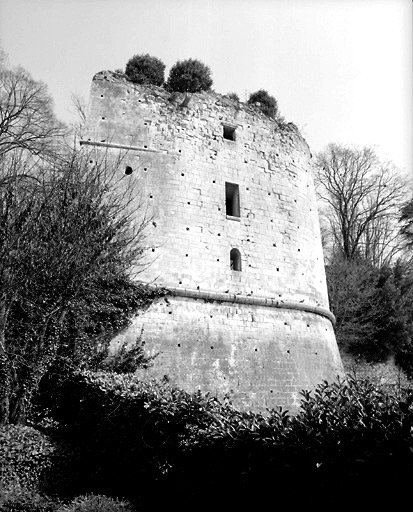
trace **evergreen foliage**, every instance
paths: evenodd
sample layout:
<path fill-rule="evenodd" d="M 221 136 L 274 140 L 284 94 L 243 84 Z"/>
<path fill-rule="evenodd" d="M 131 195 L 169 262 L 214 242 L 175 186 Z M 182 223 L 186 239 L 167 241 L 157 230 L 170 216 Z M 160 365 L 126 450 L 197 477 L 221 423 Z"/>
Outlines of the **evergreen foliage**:
<path fill-rule="evenodd" d="M 57 512 L 58 501 L 34 490 L 18 487 L 14 487 L 12 488 L 0 488 L 0 512 Z"/>
<path fill-rule="evenodd" d="M 65 460 L 64 467 L 72 476 L 73 493 L 85 488 L 91 493 L 103 488 L 110 496 L 122 496 L 155 509 L 168 504 L 186 510 L 199 500 L 211 507 L 219 494 L 221 508 L 264 505 L 274 493 L 295 493 L 299 481 L 301 491 L 296 503 L 334 505 L 338 495 L 350 506 L 351 500 L 347 489 L 352 488 L 361 504 L 381 503 L 383 496 L 372 493 L 371 489 L 383 486 L 393 502 L 404 496 L 402 490 L 395 500 L 394 491 L 407 488 L 413 466 L 411 429 L 413 425 L 412 392 L 386 391 L 369 381 L 359 381 L 349 378 L 346 382 L 322 383 L 312 392 L 303 391 L 300 411 L 293 417 L 283 410 L 271 410 L 267 415 L 237 411 L 230 404 L 200 393 L 189 394 L 163 383 L 141 382 L 134 375 L 95 374 L 84 372 L 73 376 L 58 389 L 59 400 L 54 399 L 49 410 L 60 426 L 60 436 L 75 446 L 75 456 Z M 209 497 L 204 489 L 215 489 Z"/>
<path fill-rule="evenodd" d="M 32 427 L 19 425 L 7 425 L 0 428 L 0 487 L 5 488 L 16 488 L 36 489 L 39 485 L 42 478 L 51 465 L 55 447 L 48 437 Z"/>
<path fill-rule="evenodd" d="M 161 60 L 148 54 L 139 54 L 134 56 L 126 63 L 125 73 L 130 81 L 137 84 L 162 86 L 164 82 L 164 74 L 165 66 Z"/>
<path fill-rule="evenodd" d="M 277 118 L 278 110 L 278 105 L 276 99 L 265 90 L 261 89 L 251 94 L 248 100 L 248 104 L 258 107 L 264 114 L 273 119 Z"/>
<path fill-rule="evenodd" d="M 186 92 L 193 93 L 210 90 L 213 84 L 210 68 L 197 59 L 187 59 L 189 60 L 179 61 L 171 68 L 166 85 L 167 89 L 174 92 Z"/>
<path fill-rule="evenodd" d="M 70 504 L 62 506 L 56 512 L 135 512 L 131 505 L 126 501 L 102 495 L 89 494 L 87 495 L 76 497 Z"/>
<path fill-rule="evenodd" d="M 391 265 L 385 265 L 379 268 L 373 266 L 370 262 L 360 259 L 352 260 L 336 255 L 326 267 L 327 282 L 331 309 L 337 318 L 336 337 L 340 350 L 350 353 L 355 357 L 370 362 L 384 362 L 393 357 L 397 366 L 409 377 L 413 378 L 413 270 L 409 262 L 399 260 Z"/>
<path fill-rule="evenodd" d="M 225 95 L 226 97 L 235 101 L 238 102 L 240 101 L 240 99 L 237 93 L 234 92 L 230 92 Z"/>
<path fill-rule="evenodd" d="M 410 199 L 402 208 L 400 218 L 399 220 L 402 224 L 401 233 L 405 240 L 406 247 L 411 250 L 413 247 L 413 199 Z"/>

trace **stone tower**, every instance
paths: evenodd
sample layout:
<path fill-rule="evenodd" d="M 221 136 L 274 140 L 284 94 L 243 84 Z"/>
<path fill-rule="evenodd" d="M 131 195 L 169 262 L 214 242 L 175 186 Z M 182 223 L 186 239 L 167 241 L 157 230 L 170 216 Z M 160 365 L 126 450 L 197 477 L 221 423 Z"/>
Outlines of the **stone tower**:
<path fill-rule="evenodd" d="M 122 154 L 124 163 L 120 169 L 127 187 L 128 177 L 134 176 L 138 181 L 137 195 L 143 199 L 152 217 L 148 232 L 150 265 L 138 276 L 140 280 L 167 288 L 170 293 L 153 304 L 134 319 L 130 328 L 115 339 L 114 344 L 133 341 L 142 329 L 147 351 L 158 354 L 148 374 L 152 377 L 168 377 L 171 382 L 188 391 L 199 389 L 220 395 L 229 394 L 237 407 L 253 410 L 282 406 L 294 411 L 299 403 L 301 390 L 312 388 L 323 380 L 333 381 L 343 371 L 333 329 L 334 318 L 329 310 L 310 151 L 294 124 L 281 125 L 250 106 L 212 92 L 189 95 L 170 93 L 161 88 L 135 85 L 110 72 L 100 72 L 93 78 L 90 97 L 87 136 L 82 143 L 114 156 Z"/>

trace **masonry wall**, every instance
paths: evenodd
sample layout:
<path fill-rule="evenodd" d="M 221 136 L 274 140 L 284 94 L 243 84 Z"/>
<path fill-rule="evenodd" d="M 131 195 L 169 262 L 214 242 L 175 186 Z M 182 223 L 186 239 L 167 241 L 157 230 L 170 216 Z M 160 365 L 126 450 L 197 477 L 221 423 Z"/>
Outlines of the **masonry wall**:
<path fill-rule="evenodd" d="M 92 84 L 88 121 L 88 134 L 84 144 L 114 157 L 122 155 L 118 176 L 123 188 L 136 191 L 136 202 L 142 201 L 152 219 L 147 230 L 146 267 L 138 279 L 179 291 L 178 297 L 169 297 L 169 304 L 160 301 L 136 318 L 130 330 L 115 341 L 131 339 L 144 326 L 147 350 L 159 353 L 152 372 L 158 376 L 165 375 L 182 387 L 232 393 L 238 403 L 246 407 L 276 405 L 295 406 L 299 389 L 313 385 L 324 378 L 332 378 L 342 370 L 329 314 L 323 260 L 309 149 L 294 125 L 280 125 L 253 108 L 213 93 L 188 95 L 167 93 L 163 88 L 136 86 L 105 71 L 95 76 Z M 226 183 L 236 184 L 239 192 L 239 215 L 226 215 Z M 231 268 L 229 252 L 237 248 L 241 257 L 241 272 Z M 238 302 L 214 300 L 223 294 L 236 297 Z M 247 303 L 250 297 L 261 299 L 255 304 Z M 233 130 L 233 141 L 224 137 Z"/>
<path fill-rule="evenodd" d="M 279 405 L 294 412 L 299 404 L 301 390 L 310 388 L 324 379 L 334 381 L 342 366 L 335 342 L 332 324 L 328 319 L 305 312 L 259 306 L 214 302 L 208 302 L 181 297 L 169 297 L 159 300 L 145 313 L 135 318 L 131 327 L 127 332 L 117 337 L 117 344 L 130 343 L 143 328 L 143 338 L 151 355 L 158 354 L 151 369 L 144 371 L 147 377 L 164 378 L 188 391 L 199 389 L 208 390 L 219 395 L 229 394 L 235 405 L 243 409 L 262 411 Z"/>

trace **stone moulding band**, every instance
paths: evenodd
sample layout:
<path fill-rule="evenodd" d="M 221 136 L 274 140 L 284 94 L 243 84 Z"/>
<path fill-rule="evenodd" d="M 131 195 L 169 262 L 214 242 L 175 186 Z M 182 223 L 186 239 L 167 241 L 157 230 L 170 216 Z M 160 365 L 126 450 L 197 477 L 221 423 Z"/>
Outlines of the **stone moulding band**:
<path fill-rule="evenodd" d="M 132 146 L 105 142 L 89 141 L 84 140 L 80 141 L 80 145 L 111 148 L 132 151 L 146 152 L 153 153 L 167 153 L 167 150 L 158 150 L 145 148 L 136 146 Z"/>
<path fill-rule="evenodd" d="M 284 309 L 295 310 L 311 313 L 322 316 L 328 319 L 334 326 L 336 322 L 335 316 L 328 309 L 314 305 L 291 301 L 276 300 L 276 299 L 255 296 L 248 296 L 240 294 L 236 294 L 222 293 L 210 291 L 204 291 L 192 289 L 169 286 L 165 286 L 165 289 L 169 291 L 172 295 L 189 298 L 200 299 L 207 301 L 228 302 L 239 304 L 244 304 L 269 307 Z"/>

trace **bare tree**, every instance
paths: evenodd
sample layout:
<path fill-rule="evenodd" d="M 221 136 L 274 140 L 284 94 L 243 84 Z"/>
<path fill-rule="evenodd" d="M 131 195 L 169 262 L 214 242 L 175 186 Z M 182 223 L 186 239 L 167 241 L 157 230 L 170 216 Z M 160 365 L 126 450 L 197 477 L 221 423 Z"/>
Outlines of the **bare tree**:
<path fill-rule="evenodd" d="M 81 140 L 83 139 L 84 132 L 87 120 L 87 102 L 84 97 L 77 93 L 71 93 L 71 99 L 73 110 L 76 116 L 76 120 L 73 124 L 74 138 Z"/>
<path fill-rule="evenodd" d="M 142 256 L 145 219 L 138 220 L 135 200 L 136 188 L 123 186 L 117 179 L 116 166 L 108 165 L 105 159 L 99 161 L 93 156 L 93 173 L 90 168 L 90 155 L 74 153 L 59 158 L 54 163 L 41 161 L 34 164 L 25 151 L 14 150 L 0 159 L 0 423 L 19 423 L 25 420 L 33 396 L 41 379 L 53 363 L 58 352 L 66 316 L 72 311 L 94 300 L 101 282 L 116 281 L 117 277 L 127 276 Z"/>
<path fill-rule="evenodd" d="M 88 304 L 93 302 L 103 306 L 98 315 L 102 330 L 105 316 L 110 319 L 112 329 L 122 326 L 140 299 L 134 292 L 130 272 L 138 270 L 143 252 L 143 231 L 146 224 L 145 212 L 137 200 L 134 179 L 125 180 L 125 173 L 116 173 L 121 160 L 108 162 L 107 157 L 69 150 L 65 138 L 66 132 L 54 116 L 51 99 L 44 84 L 33 80 L 23 68 L 6 70 L 0 61 L 0 423 L 20 423 L 25 421 L 35 392 L 42 378 L 56 359 L 68 337 L 67 319 L 81 318 L 88 334 L 96 330 L 96 319 L 88 323 Z M 111 299 L 123 306 L 120 311 Z"/>
<path fill-rule="evenodd" d="M 33 79 L 27 71 L 22 68 L 10 70 L 0 66 L 0 157 L 15 149 L 25 149 L 35 155 L 41 154 L 46 155 L 55 142 L 55 138 L 63 133 L 63 124 L 58 122 L 53 112 L 53 102 L 48 93 L 46 85 Z"/>
<path fill-rule="evenodd" d="M 316 159 L 316 180 L 318 196 L 322 204 L 322 215 L 328 226 L 327 231 L 332 243 L 332 251 L 342 253 L 348 260 L 359 256 L 378 266 L 391 260 L 402 248 L 397 224 L 401 205 L 405 199 L 406 191 L 405 185 L 393 165 L 381 163 L 372 148 L 352 149 L 331 143 Z"/>

